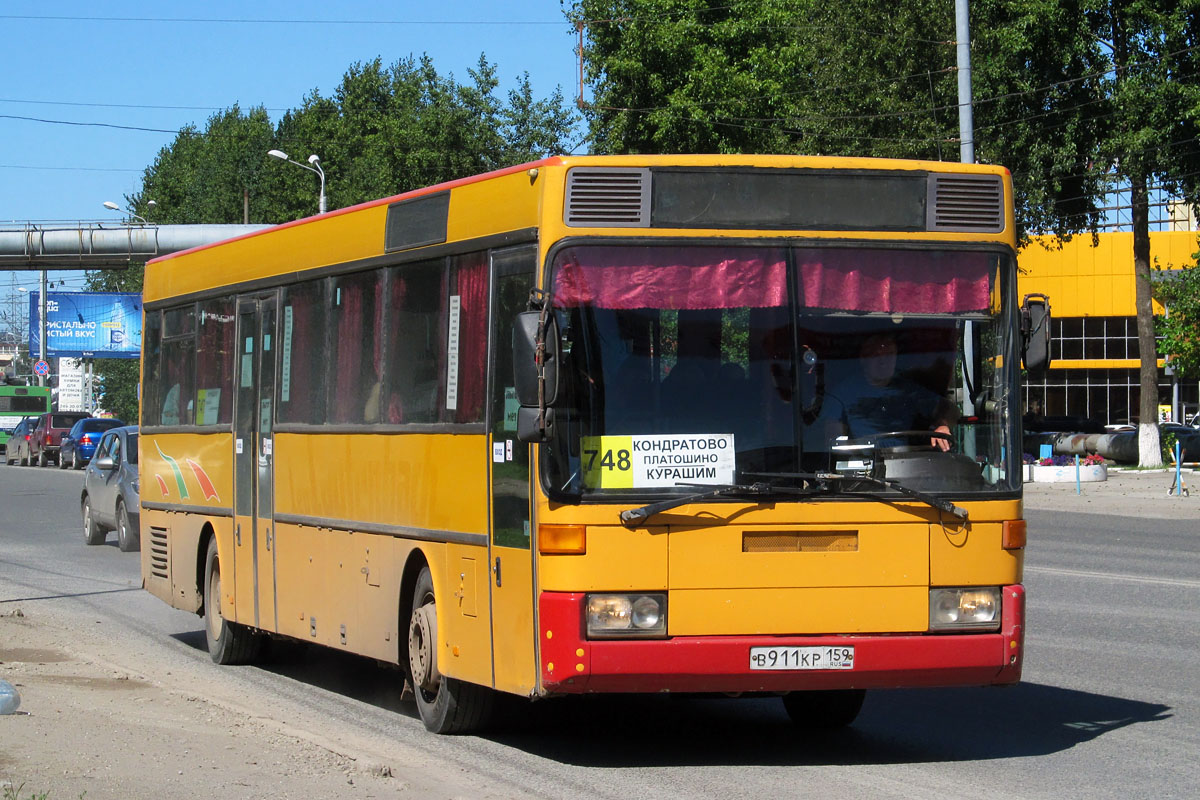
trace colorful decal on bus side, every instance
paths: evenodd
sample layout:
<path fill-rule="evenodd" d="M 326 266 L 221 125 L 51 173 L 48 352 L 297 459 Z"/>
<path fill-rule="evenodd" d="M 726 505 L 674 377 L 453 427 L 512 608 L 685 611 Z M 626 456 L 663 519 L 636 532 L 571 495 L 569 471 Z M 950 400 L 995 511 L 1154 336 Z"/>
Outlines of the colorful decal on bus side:
<path fill-rule="evenodd" d="M 189 458 L 184 457 L 185 461 L 190 468 L 203 495 L 205 500 L 215 500 L 220 503 L 220 497 L 211 479 L 199 463 Z M 190 495 L 186 483 L 184 474 L 178 465 L 178 461 L 162 451 L 156 441 L 155 446 L 160 456 L 171 469 L 181 500 L 188 499 Z M 164 498 L 168 497 L 170 493 L 167 481 L 160 475 L 156 474 L 155 477 Z"/>

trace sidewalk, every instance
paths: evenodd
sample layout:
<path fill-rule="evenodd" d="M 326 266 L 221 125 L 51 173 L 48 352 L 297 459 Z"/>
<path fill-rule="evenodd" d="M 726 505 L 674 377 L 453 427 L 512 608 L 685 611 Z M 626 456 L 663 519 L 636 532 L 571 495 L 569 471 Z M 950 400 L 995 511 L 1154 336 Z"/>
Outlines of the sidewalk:
<path fill-rule="evenodd" d="M 1054 483 L 1030 482 L 1024 483 L 1024 504 L 1026 509 L 1075 512 L 1127 517 L 1146 517 L 1187 520 L 1200 520 L 1200 473 L 1187 469 L 1182 471 L 1183 484 L 1191 492 L 1190 496 L 1178 496 L 1169 492 L 1175 477 L 1174 469 L 1159 471 L 1119 471 L 1109 467 L 1107 481 L 1080 483 L 1080 494 L 1076 494 L 1076 482 Z"/>

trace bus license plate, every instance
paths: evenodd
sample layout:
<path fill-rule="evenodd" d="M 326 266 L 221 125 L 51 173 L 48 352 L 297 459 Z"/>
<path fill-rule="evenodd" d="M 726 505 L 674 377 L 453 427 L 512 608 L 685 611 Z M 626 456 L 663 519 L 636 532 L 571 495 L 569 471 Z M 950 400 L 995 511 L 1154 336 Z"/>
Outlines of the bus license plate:
<path fill-rule="evenodd" d="M 802 647 L 754 647 L 750 649 L 749 664 L 750 670 L 843 670 L 854 669 L 854 646 L 810 646 Z"/>

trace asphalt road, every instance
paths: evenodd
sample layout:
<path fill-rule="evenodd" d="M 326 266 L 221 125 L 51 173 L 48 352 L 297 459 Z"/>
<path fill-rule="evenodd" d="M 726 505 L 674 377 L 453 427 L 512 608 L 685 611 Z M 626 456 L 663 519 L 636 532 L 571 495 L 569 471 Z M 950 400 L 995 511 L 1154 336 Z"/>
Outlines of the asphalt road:
<path fill-rule="evenodd" d="M 1029 618 L 1024 683 L 1014 688 L 897 691 L 871 694 L 853 729 L 810 739 L 794 733 L 776 699 L 596 698 L 541 703 L 524 708 L 508 726 L 486 737 L 436 737 L 424 732 L 411 703 L 400 697 L 398 675 L 369 661 L 302 645 L 283 646 L 266 667 L 218 668 L 208 661 L 199 618 L 170 609 L 141 590 L 137 554 L 84 545 L 78 512 L 79 472 L 0 466 L 0 615 L 15 605 L 93 620 L 124 641 L 129 660 L 143 652 L 172 667 L 157 681 L 214 685 L 299 736 L 378 763 L 422 765 L 434 786 L 437 773 L 467 775 L 490 796 L 565 798 L 776 798 L 780 797 L 1069 798 L 1193 797 L 1200 770 L 1200 522 L 1073 511 L 1069 495 L 1043 504 L 1060 510 L 1027 509 L 1030 531 L 1026 580 Z M 417 781 L 404 796 L 424 796 Z"/>

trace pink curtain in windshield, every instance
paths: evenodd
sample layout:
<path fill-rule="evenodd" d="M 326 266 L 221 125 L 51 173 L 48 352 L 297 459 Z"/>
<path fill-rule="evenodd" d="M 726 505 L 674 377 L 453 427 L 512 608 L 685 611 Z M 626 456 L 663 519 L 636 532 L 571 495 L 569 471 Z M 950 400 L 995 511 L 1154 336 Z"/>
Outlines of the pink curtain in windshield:
<path fill-rule="evenodd" d="M 804 307 L 859 312 L 910 313 L 950 313 L 988 310 L 991 304 L 991 257 L 984 253 L 966 253 L 917 251 L 812 249 L 796 251 L 802 291 L 801 303 Z"/>
<path fill-rule="evenodd" d="M 784 306 L 787 298 L 786 255 L 783 249 L 691 247 L 580 247 L 564 251 L 556 263 L 553 303 L 559 307 L 575 307 L 584 305 L 623 310 L 646 308 L 675 309 L 711 309 Z"/>

